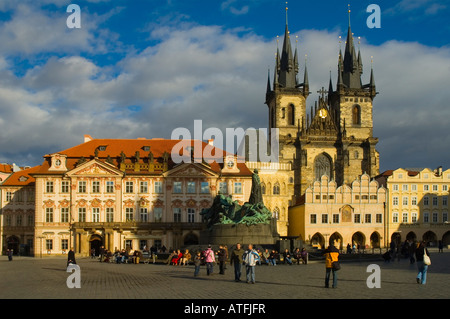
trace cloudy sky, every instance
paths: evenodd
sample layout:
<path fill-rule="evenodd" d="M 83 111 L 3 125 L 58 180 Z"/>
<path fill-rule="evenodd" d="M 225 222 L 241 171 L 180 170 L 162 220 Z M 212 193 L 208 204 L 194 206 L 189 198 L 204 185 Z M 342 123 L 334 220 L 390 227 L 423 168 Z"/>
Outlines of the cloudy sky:
<path fill-rule="evenodd" d="M 285 23 L 285 1 L 258 0 L 0 0 L 0 161 L 22 165 L 36 165 L 41 163 L 43 155 L 63 150 L 82 143 L 84 134 L 97 138 L 169 138 L 176 127 L 187 127 L 192 133 L 194 120 L 202 120 L 203 130 L 207 128 L 264 128 L 268 126 L 267 107 L 264 103 L 268 68 L 273 75 L 277 36 L 283 37 Z M 450 1 L 435 0 L 305 1 L 291 0 L 288 4 L 288 24 L 292 37 L 298 36 L 299 55 L 307 58 L 311 94 L 307 100 L 308 110 L 317 98 L 317 90 L 328 85 L 330 71 L 334 85 L 337 78 L 337 58 L 340 45 L 339 36 L 345 38 L 348 25 L 347 3 L 351 3 L 351 24 L 355 37 L 361 37 L 359 46 L 362 54 L 364 67 L 363 82 L 368 84 L 372 57 L 378 95 L 374 102 L 374 135 L 379 137 L 380 171 L 401 167 L 450 167 L 450 45 Z M 67 6 L 72 3 L 81 7 L 81 28 L 67 28 Z M 370 14 L 365 9 L 372 3 L 381 7 L 381 28 L 368 28 L 366 21 Z"/>

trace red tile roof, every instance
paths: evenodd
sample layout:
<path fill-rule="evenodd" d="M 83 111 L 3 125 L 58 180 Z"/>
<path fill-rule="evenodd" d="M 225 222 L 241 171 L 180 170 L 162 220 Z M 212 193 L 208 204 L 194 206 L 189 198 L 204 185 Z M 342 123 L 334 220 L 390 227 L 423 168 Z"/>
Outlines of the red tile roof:
<path fill-rule="evenodd" d="M 30 168 L 19 171 L 12 174 L 0 185 L 3 186 L 25 186 L 34 184 L 36 178 L 32 177 L 32 174 L 38 171 L 41 167 L 42 166 L 37 166 Z"/>
<path fill-rule="evenodd" d="M 205 160 L 212 160 L 213 162 L 209 164 L 213 171 L 220 173 L 224 161 L 224 157 L 230 154 L 216 147 L 212 147 L 207 143 L 202 141 L 186 140 L 154 139 L 93 139 L 68 149 L 56 153 L 67 156 L 66 167 L 70 170 L 75 167 L 79 159 L 84 157 L 87 160 L 93 159 L 97 154 L 98 160 L 105 161 L 109 156 L 118 169 L 120 166 L 122 152 L 126 155 L 125 163 L 131 163 L 136 161 L 135 154 L 139 152 L 139 163 L 148 163 L 149 153 L 145 147 L 149 147 L 150 151 L 153 155 L 155 162 L 163 163 L 164 154 L 168 153 L 168 165 L 170 169 L 177 165 L 170 156 L 175 146 L 181 156 L 184 148 L 184 154 L 190 154 L 186 149 L 190 146 L 194 148 L 195 153 L 195 148 L 201 145 L 203 155 Z M 41 166 L 35 173 L 40 174 L 50 173 L 49 169 L 51 165 L 51 153 L 44 156 L 44 161 Z M 237 175 L 251 175 L 252 173 L 244 163 L 238 163 L 239 173 L 233 173 Z M 132 170 L 127 170 L 127 174 L 141 174 L 144 172 L 135 172 Z M 156 174 L 147 171 L 146 174 Z M 211 157 L 205 156 L 211 153 Z M 54 174 L 59 172 L 50 172 Z M 105 147 L 103 151 L 101 147 Z"/>

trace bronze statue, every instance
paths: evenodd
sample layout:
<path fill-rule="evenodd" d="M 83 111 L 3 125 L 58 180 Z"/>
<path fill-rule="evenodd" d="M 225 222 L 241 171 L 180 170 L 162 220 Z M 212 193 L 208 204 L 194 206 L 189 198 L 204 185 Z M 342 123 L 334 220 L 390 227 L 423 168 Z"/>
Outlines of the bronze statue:
<path fill-rule="evenodd" d="M 201 213 L 209 228 L 216 224 L 244 224 L 248 225 L 264 223 L 265 224 L 269 224 L 273 214 L 265 206 L 263 202 L 260 181 L 257 169 L 255 169 L 252 179 L 252 191 L 248 202 L 241 206 L 238 202 L 232 200 L 231 196 L 226 196 L 220 193 L 215 198 L 212 205 L 209 209 L 203 209 Z"/>

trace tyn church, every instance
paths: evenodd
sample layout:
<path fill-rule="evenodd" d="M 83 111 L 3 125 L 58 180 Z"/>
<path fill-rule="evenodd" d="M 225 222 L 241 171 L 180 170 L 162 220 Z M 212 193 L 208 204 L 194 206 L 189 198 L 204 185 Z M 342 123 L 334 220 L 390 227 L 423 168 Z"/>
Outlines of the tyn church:
<path fill-rule="evenodd" d="M 326 175 L 340 185 L 349 184 L 365 173 L 371 177 L 379 175 L 379 152 L 375 149 L 379 138 L 373 137 L 373 100 L 377 95 L 372 67 L 369 84 L 362 84 L 361 78 L 363 67 L 360 51 L 356 53 L 352 31 L 349 23 L 344 55 L 340 49 L 337 61 L 338 75 L 336 87 L 329 79 L 328 91 L 322 88 L 320 95 L 314 106 L 307 112 L 307 99 L 310 93 L 307 66 L 304 67 L 303 82 L 298 81 L 299 69 L 297 49 L 293 50 L 287 23 L 286 24 L 282 51 L 277 50 L 273 84 L 269 75 L 265 102 L 268 106 L 269 128 L 279 128 L 280 163 L 290 163 L 292 169 L 293 191 L 293 204 L 314 181 L 320 180 L 322 175 Z"/>

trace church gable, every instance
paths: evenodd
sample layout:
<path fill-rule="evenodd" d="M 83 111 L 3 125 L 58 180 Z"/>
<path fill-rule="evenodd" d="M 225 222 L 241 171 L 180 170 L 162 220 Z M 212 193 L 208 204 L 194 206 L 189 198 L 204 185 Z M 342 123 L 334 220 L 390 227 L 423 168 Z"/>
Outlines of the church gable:
<path fill-rule="evenodd" d="M 319 97 L 319 107 L 316 106 L 314 110 L 315 111 L 311 110 L 311 123 L 307 123 L 304 133 L 307 135 L 329 136 L 338 137 L 338 129 L 333 115 L 329 108 L 327 107 L 326 102 L 324 97 Z"/>

